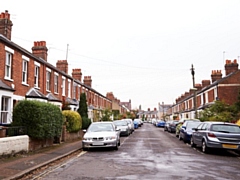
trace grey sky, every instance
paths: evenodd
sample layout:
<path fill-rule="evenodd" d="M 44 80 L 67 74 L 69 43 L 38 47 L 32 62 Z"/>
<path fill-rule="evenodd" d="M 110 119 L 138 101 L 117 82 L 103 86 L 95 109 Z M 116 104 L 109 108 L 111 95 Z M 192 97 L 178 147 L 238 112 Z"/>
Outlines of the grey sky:
<path fill-rule="evenodd" d="M 238 59 L 240 55 L 240 0 L 234 0 L 161 0 L 107 0 L 70 0 L 66 1 L 60 0 L 56 1 L 8 0 L 0 0 L 1 12 L 8 10 L 13 22 L 12 41 L 30 51 L 34 41 L 47 41 L 48 53 L 48 61 L 54 65 L 59 60 L 66 59 L 67 44 L 69 44 L 68 58 L 70 75 L 72 68 L 81 68 L 84 76 L 92 76 L 92 87 L 104 95 L 108 92 L 113 92 L 115 96 L 122 101 L 127 101 L 131 99 L 133 108 L 138 108 L 140 104 L 143 109 L 158 107 L 158 102 L 168 104 L 173 102 L 192 87 L 192 79 L 190 69 L 193 63 L 196 73 L 195 82 L 200 84 L 203 79 L 211 79 L 211 70 L 222 70 L 224 76 L 224 59 Z"/>

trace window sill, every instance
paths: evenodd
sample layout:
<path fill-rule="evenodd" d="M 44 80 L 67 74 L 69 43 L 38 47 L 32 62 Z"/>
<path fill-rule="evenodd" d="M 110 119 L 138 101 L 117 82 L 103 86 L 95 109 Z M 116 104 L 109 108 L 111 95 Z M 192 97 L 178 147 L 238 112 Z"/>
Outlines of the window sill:
<path fill-rule="evenodd" d="M 27 84 L 23 82 L 22 81 L 22 85 L 27 86 L 29 86 L 29 84 Z"/>
<path fill-rule="evenodd" d="M 15 80 L 8 78 L 10 77 L 4 77 L 4 81 L 5 80 L 13 82 Z"/>

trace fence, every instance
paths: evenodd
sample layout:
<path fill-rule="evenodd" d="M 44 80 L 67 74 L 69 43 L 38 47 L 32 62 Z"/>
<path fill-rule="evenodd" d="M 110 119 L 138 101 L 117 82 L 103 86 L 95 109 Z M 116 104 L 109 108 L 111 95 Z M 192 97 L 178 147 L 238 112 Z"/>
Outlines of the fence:
<path fill-rule="evenodd" d="M 26 135 L 27 133 L 27 128 L 24 126 L 14 126 L 12 127 L 6 127 L 6 137 L 17 136 L 22 135 Z"/>

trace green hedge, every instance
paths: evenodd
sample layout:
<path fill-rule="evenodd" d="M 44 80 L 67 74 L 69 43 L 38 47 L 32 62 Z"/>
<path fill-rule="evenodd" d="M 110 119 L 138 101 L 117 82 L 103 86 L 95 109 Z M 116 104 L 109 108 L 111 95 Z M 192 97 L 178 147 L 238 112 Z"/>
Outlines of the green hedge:
<path fill-rule="evenodd" d="M 13 112 L 13 121 L 12 126 L 23 126 L 27 127 L 27 133 L 30 137 L 38 139 L 44 139 L 49 138 L 60 137 L 62 129 L 63 121 L 63 117 L 60 108 L 55 105 L 48 103 L 38 101 L 26 100 L 22 100 L 14 107 Z"/>
<path fill-rule="evenodd" d="M 75 132 L 79 131 L 82 127 L 82 119 L 79 113 L 75 111 L 67 110 L 63 110 L 65 111 L 62 111 L 63 116 L 65 117 L 65 121 L 64 122 L 66 126 L 67 131 L 70 132 Z"/>

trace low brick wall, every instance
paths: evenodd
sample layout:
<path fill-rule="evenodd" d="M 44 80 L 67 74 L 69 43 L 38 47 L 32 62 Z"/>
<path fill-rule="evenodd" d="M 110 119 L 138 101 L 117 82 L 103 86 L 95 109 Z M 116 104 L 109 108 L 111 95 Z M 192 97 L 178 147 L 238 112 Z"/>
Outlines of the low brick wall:
<path fill-rule="evenodd" d="M 29 145 L 29 151 L 34 151 L 39 150 L 45 147 L 49 147 L 53 145 L 53 140 L 52 138 L 48 139 L 41 140 L 37 139 L 34 139 L 30 138 Z"/>
<path fill-rule="evenodd" d="M 28 152 L 29 150 L 29 136 L 25 135 L 21 135 L 23 136 L 18 136 L 10 137 L 0 138 L 0 156 L 5 155 L 18 154 L 16 153 L 23 152 Z"/>

